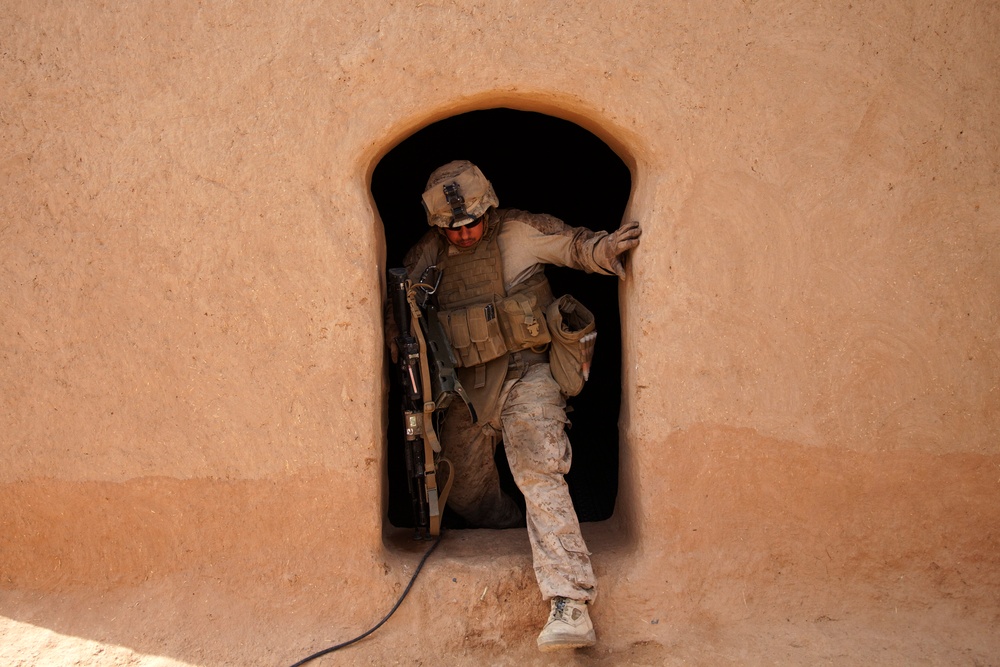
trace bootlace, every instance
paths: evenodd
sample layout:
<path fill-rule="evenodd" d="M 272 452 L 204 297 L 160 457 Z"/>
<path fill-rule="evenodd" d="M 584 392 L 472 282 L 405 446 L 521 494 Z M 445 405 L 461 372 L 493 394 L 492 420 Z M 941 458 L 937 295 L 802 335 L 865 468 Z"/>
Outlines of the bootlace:
<path fill-rule="evenodd" d="M 561 597 L 556 597 L 553 612 L 553 620 L 564 620 L 567 602 L 567 598 Z"/>

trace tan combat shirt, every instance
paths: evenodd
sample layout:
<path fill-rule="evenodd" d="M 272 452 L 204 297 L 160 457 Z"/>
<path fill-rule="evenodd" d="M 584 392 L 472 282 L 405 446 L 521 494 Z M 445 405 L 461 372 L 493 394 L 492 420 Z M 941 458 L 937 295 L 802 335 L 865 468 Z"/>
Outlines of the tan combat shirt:
<path fill-rule="evenodd" d="M 501 256 L 505 290 L 509 294 L 512 288 L 544 270 L 545 263 L 607 275 L 614 274 L 598 263 L 594 253 L 596 246 L 609 233 L 604 231 L 595 232 L 583 227 L 570 227 L 554 216 L 511 209 L 489 211 L 488 224 L 495 224 L 499 218 L 502 226 L 499 231 L 498 243 Z M 427 267 L 436 263 L 440 252 L 444 250 L 453 255 L 464 251 L 449 244 L 437 227 L 433 228 L 407 253 L 403 263 L 412 281 L 416 280 Z"/>

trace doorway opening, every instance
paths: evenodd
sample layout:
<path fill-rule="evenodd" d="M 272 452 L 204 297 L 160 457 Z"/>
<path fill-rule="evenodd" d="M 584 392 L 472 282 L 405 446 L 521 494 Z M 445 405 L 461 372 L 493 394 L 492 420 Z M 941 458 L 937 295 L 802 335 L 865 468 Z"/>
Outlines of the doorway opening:
<path fill-rule="evenodd" d="M 463 113 L 428 125 L 401 142 L 383 157 L 372 173 L 371 192 L 385 229 L 387 267 L 401 266 L 404 254 L 428 229 L 420 198 L 428 176 L 435 168 L 458 158 L 475 162 L 493 184 L 502 208 L 515 208 L 554 215 L 570 225 L 612 231 L 620 225 L 631 193 L 631 173 L 620 157 L 600 138 L 572 122 L 539 113 L 500 108 Z M 568 432 L 573 450 L 572 468 L 566 478 L 580 522 L 604 521 L 612 516 L 618 492 L 619 433 L 618 426 L 621 396 L 621 333 L 617 278 L 549 266 L 545 270 L 555 295 L 573 294 L 595 314 L 599 334 L 590 379 L 581 394 L 569 400 L 571 428 Z M 403 456 L 403 428 L 396 374 L 391 373 L 387 442 L 388 522 L 395 527 L 413 527 Z M 513 482 L 501 445 L 495 457 L 504 489 L 523 506 L 523 498 Z M 463 529 L 461 518 L 445 510 L 444 526 Z"/>

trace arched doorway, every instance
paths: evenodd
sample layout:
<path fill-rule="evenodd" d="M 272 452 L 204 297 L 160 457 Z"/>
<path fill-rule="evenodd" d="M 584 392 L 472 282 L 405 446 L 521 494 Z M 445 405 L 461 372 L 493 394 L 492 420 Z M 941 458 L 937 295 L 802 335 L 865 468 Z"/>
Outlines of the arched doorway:
<path fill-rule="evenodd" d="M 428 228 L 420 199 L 427 177 L 433 169 L 453 159 L 467 159 L 477 164 L 492 182 L 502 206 L 555 215 L 570 225 L 611 231 L 620 224 L 631 192 L 631 175 L 625 163 L 601 139 L 574 123 L 544 114 L 502 108 L 469 112 L 436 122 L 411 135 L 385 155 L 373 171 L 371 190 L 386 232 L 387 267 L 400 266 L 405 253 Z M 619 418 L 621 390 L 621 345 L 617 279 L 553 267 L 546 270 L 555 294 L 571 293 L 589 307 L 597 317 L 599 337 L 591 378 L 583 392 L 570 400 L 572 427 L 569 434 L 573 447 L 573 466 L 566 478 L 581 522 L 607 520 L 613 512 L 618 489 Z M 392 387 L 389 395 L 388 520 L 395 527 L 413 525 L 402 457 L 402 432 L 398 395 Z M 509 476 L 503 451 L 498 449 L 497 464 L 509 493 L 520 501 L 520 495 Z M 445 514 L 446 525 L 462 527 L 459 518 Z"/>

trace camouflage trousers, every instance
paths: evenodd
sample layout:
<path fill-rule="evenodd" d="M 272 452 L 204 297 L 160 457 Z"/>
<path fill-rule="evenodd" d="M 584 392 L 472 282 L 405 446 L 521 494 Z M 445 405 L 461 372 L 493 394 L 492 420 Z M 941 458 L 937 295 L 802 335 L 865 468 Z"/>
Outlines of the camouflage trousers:
<path fill-rule="evenodd" d="M 521 377 L 505 380 L 494 414 L 480 416 L 480 423 L 473 425 L 468 409 L 460 402 L 451 406 L 443 423 L 441 438 L 443 455 L 451 461 L 455 471 L 455 479 L 447 505 L 475 526 L 489 528 L 503 528 L 521 525 L 522 517 L 519 507 L 502 491 L 494 459 L 495 448 L 502 438 L 512 475 L 526 502 L 526 523 L 532 550 L 534 571 L 544 600 L 559 596 L 588 601 L 595 597 L 596 579 L 564 476 L 570 469 L 572 454 L 565 428 L 567 421 L 564 399 L 546 363 L 537 363 L 528 367 Z"/>

